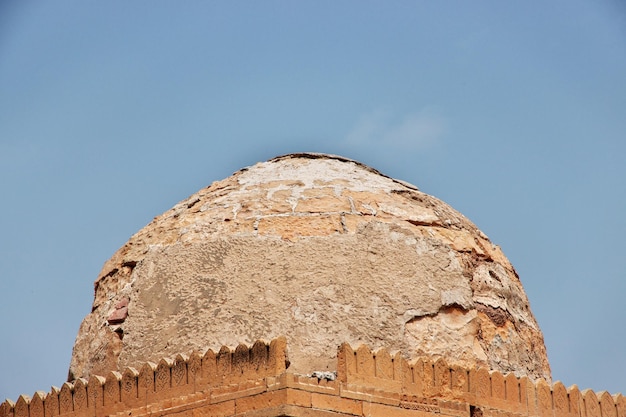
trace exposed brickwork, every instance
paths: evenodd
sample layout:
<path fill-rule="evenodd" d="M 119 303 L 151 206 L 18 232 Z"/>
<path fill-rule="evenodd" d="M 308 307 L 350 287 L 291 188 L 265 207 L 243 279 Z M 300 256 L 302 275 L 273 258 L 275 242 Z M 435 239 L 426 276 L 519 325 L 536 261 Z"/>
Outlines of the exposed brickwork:
<path fill-rule="evenodd" d="M 293 374 L 287 370 L 286 341 L 282 337 L 267 344 L 258 341 L 251 347 L 240 345 L 234 351 L 224 347 L 217 353 L 210 351 L 204 354 L 178 355 L 173 359 L 164 358 L 157 364 L 146 362 L 139 371 L 129 367 L 122 373 L 112 372 L 105 378 L 97 376 L 66 383 L 59 389 L 54 387 L 49 393 L 37 392 L 31 398 L 22 394 L 15 403 L 7 400 L 0 405 L 0 417 L 120 417 L 281 416 L 328 416 L 433 417 L 437 415 L 456 417 L 626 417 L 626 397 L 620 394 L 612 396 L 606 392 L 581 391 L 575 386 L 566 389 L 560 381 L 550 386 L 543 380 L 532 382 L 526 377 L 519 378 L 484 369 L 465 369 L 450 366 L 441 358 L 434 361 L 425 358 L 409 363 L 399 354 L 391 355 L 384 349 L 373 352 L 364 345 L 355 350 L 346 343 L 339 347 L 337 379 L 332 381 Z"/>

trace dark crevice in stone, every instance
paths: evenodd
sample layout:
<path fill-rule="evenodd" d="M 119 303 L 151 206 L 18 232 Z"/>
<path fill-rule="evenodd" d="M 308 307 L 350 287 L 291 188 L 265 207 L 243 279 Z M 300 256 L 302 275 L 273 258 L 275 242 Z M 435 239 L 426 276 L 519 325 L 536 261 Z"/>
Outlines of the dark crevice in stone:
<path fill-rule="evenodd" d="M 502 283 L 502 281 L 500 277 L 492 270 L 491 269 L 488 271 L 490 276 L 494 279 L 501 283 Z"/>
<path fill-rule="evenodd" d="M 195 200 L 187 204 L 187 209 L 190 209 L 191 208 L 199 202 L 201 201 L 199 200 L 201 199 L 197 198 Z"/>
<path fill-rule="evenodd" d="M 448 313 L 454 310 L 459 310 L 464 313 L 466 313 L 470 310 L 457 303 L 453 303 L 447 305 L 441 306 L 438 311 L 430 313 L 426 313 L 421 315 L 415 315 L 406 321 L 405 324 L 415 322 L 425 318 L 434 317 L 442 313 Z"/>
<path fill-rule="evenodd" d="M 498 307 L 493 307 L 485 305 L 480 303 L 476 303 L 476 309 L 481 312 L 485 314 L 497 327 L 501 327 L 505 325 L 507 321 L 514 323 L 514 321 L 510 313 L 505 310 Z"/>
<path fill-rule="evenodd" d="M 133 268 L 134 269 L 137 264 L 137 261 L 126 261 L 122 263 L 122 267 L 126 267 L 131 269 L 131 272 Z"/>
<path fill-rule="evenodd" d="M 441 226 L 441 223 L 437 222 L 423 221 L 415 220 L 411 220 L 407 219 L 406 221 L 411 224 L 415 226 Z"/>
<path fill-rule="evenodd" d="M 120 340 L 123 340 L 124 334 L 124 332 L 122 328 L 120 327 L 114 330 L 115 334 L 116 333 Z"/>
<path fill-rule="evenodd" d="M 483 417 L 483 412 L 479 407 L 472 405 L 470 405 L 470 417 Z"/>

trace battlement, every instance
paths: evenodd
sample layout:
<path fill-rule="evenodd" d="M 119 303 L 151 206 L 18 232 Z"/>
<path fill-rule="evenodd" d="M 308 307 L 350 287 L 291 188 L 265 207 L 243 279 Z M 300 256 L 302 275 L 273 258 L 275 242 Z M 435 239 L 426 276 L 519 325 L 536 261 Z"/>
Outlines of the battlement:
<path fill-rule="evenodd" d="M 53 386 L 49 393 L 38 391 L 31 398 L 22 394 L 15 403 L 8 399 L 0 405 L 0 417 L 64 417 L 103 416 L 129 409 L 147 406 L 169 400 L 172 404 L 183 403 L 195 394 L 211 389 L 282 374 L 286 369 L 286 339 L 278 338 L 267 344 L 261 341 L 256 342 L 250 347 L 242 344 L 233 350 L 223 346 L 217 353 L 209 349 L 203 356 L 194 351 L 189 355 L 178 354 L 174 359 L 164 358 L 157 363 L 147 362 L 138 370 L 129 366 L 122 373 L 110 372 L 106 377 L 92 376 L 87 380 L 80 378 L 72 382 L 66 382 L 59 388 Z"/>
<path fill-rule="evenodd" d="M 511 373 L 504 375 L 497 371 L 490 371 L 484 368 L 466 369 L 448 364 L 442 357 L 432 361 L 427 358 L 421 358 L 410 363 L 399 353 L 392 355 L 384 349 L 373 352 L 366 346 L 361 346 L 354 351 L 347 343 L 339 347 L 338 358 L 338 379 L 349 386 L 370 387 L 385 391 L 402 393 L 401 404 L 408 408 L 426 409 L 430 399 L 468 404 L 473 409 L 479 407 L 482 411 L 489 410 L 524 416 L 559 417 L 573 416 L 580 417 L 619 417 L 626 416 L 626 397 L 620 394 L 612 395 L 605 391 L 597 393 L 591 390 L 580 391 L 576 385 L 566 388 L 560 381 L 551 385 L 542 379 L 533 381 L 526 377 L 519 378 Z"/>
<path fill-rule="evenodd" d="M 626 396 L 604 392 L 580 391 L 575 385 L 567 388 L 559 381 L 551 385 L 543 380 L 535 381 L 485 369 L 466 369 L 448 364 L 444 359 L 422 358 L 409 362 L 399 353 L 390 354 L 385 348 L 374 352 L 364 345 L 354 350 L 348 343 L 339 346 L 336 381 L 298 375 L 289 372 L 285 337 L 267 344 L 259 340 L 250 347 L 241 344 L 234 350 L 224 347 L 217 352 L 179 354 L 174 359 L 164 358 L 157 363 L 146 362 L 140 369 L 126 368 L 122 373 L 110 372 L 106 377 L 96 376 L 64 383 L 60 389 L 53 386 L 49 393 L 38 391 L 31 397 L 22 394 L 15 403 L 8 399 L 0 405 L 0 417 L 96 417 L 112 415 L 155 416 L 241 415 L 253 411 L 262 415 L 322 415 L 345 416 L 363 415 L 403 416 L 444 414 L 459 417 L 499 416 L 578 417 L 626 417 Z"/>

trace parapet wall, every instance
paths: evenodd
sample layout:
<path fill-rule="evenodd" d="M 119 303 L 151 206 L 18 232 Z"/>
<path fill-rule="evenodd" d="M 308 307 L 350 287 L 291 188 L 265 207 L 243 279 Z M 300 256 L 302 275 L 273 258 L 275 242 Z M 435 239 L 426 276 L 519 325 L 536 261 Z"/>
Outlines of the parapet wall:
<path fill-rule="evenodd" d="M 626 397 L 620 394 L 612 395 L 605 391 L 597 393 L 591 390 L 580 391 L 576 385 L 566 388 L 560 381 L 550 385 L 543 379 L 532 381 L 526 377 L 517 378 L 513 373 L 507 375 L 482 368 L 466 369 L 447 364 L 443 358 L 432 361 L 425 357 L 410 363 L 406 361 L 399 352 L 392 356 L 385 349 L 374 352 L 364 345 L 355 350 L 345 343 L 338 350 L 338 380 L 349 385 L 365 386 L 387 391 L 402 393 L 400 406 L 416 409 L 428 409 L 429 399 L 435 399 L 469 405 L 471 411 L 480 410 L 480 414 L 508 414 L 525 416 L 558 417 L 626 417 Z"/>
<path fill-rule="evenodd" d="M 296 375 L 289 373 L 285 338 L 279 338 L 268 344 L 258 341 L 251 347 L 241 345 L 232 351 L 225 347 L 216 353 L 210 350 L 203 354 L 178 355 L 173 359 L 164 358 L 157 364 L 147 362 L 140 369 L 128 368 L 121 373 L 112 371 L 107 377 L 94 376 L 65 383 L 59 388 L 53 387 L 49 393 L 37 391 L 31 398 L 22 394 L 15 403 L 7 400 L 0 405 L 0 417 L 96 417 L 112 415 L 194 417 L 200 415 L 267 415 L 399 416 L 417 416 L 424 417 L 440 414 L 459 417 L 516 416 L 560 417 L 626 417 L 626 397 L 605 392 L 581 391 L 575 386 L 567 388 L 560 382 L 550 385 L 543 380 L 534 381 L 483 369 L 467 369 L 448 365 L 444 359 L 431 360 L 425 357 L 408 363 L 399 353 L 392 355 L 384 349 L 373 352 L 365 346 L 354 349 L 346 343 L 339 347 L 336 380 Z"/>
<path fill-rule="evenodd" d="M 266 377 L 280 375 L 286 371 L 286 342 L 284 338 L 279 338 L 268 344 L 258 340 L 252 347 L 240 345 L 234 351 L 224 346 L 216 353 L 209 349 L 202 357 L 196 352 L 186 355 L 178 354 L 175 359 L 163 358 L 157 363 L 146 362 L 139 370 L 131 367 L 125 369 L 123 373 L 111 372 L 106 377 L 92 376 L 87 380 L 80 378 L 72 382 L 65 382 L 61 388 L 53 387 L 49 393 L 37 391 L 32 398 L 22 394 L 15 403 L 7 400 L 0 405 L 0 417 L 82 417 L 105 416 L 129 409 L 144 407 L 170 400 L 174 403 L 185 402 L 194 394 L 218 387 L 222 387 L 247 381 L 262 380 Z"/>

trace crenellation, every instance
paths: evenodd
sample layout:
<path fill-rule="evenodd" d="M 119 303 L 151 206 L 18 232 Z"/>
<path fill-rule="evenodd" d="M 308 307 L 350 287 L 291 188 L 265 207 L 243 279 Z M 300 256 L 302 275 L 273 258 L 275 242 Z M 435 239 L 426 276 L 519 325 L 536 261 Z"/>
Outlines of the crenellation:
<path fill-rule="evenodd" d="M 360 345 L 356 351 L 356 374 L 362 378 L 373 377 L 375 376 L 375 364 L 373 354 L 369 347 L 365 345 Z"/>
<path fill-rule="evenodd" d="M 506 393 L 505 378 L 500 372 L 496 371 L 490 371 L 491 391 L 491 396 L 495 399 L 503 401 L 506 401 Z"/>
<path fill-rule="evenodd" d="M 171 379 L 171 369 L 174 363 L 174 361 L 170 358 L 163 358 L 157 363 L 157 368 L 155 372 L 155 393 L 159 393 L 160 396 L 162 393 L 167 391 L 171 388 L 172 384 Z"/>
<path fill-rule="evenodd" d="M 268 367 L 267 369 L 268 375 L 275 374 L 279 374 L 283 372 L 287 369 L 289 365 L 289 361 L 287 355 L 287 342 L 285 336 L 280 337 L 275 339 L 270 342 L 269 349 Z"/>
<path fill-rule="evenodd" d="M 597 394 L 597 397 L 599 397 L 599 401 L 601 412 L 602 417 L 617 417 L 617 412 L 616 405 L 612 396 L 606 391 L 602 391 Z"/>
<path fill-rule="evenodd" d="M 583 400 L 584 406 L 584 412 L 583 417 L 602 417 L 599 402 L 595 392 L 589 389 L 586 389 L 581 392 Z"/>
<path fill-rule="evenodd" d="M 45 415 L 44 400 L 45 402 L 46 393 L 42 391 L 38 391 L 34 393 L 34 394 L 30 402 L 29 407 L 29 417 L 44 417 Z"/>
<path fill-rule="evenodd" d="M 411 388 L 411 392 L 418 395 L 423 396 L 426 389 L 425 383 L 424 372 L 424 362 L 422 358 L 419 358 L 410 364 Z"/>
<path fill-rule="evenodd" d="M 232 354 L 232 369 L 231 373 L 234 379 L 238 379 L 244 377 L 250 370 L 250 348 L 244 344 L 239 344 L 235 349 L 235 350 Z"/>
<path fill-rule="evenodd" d="M 560 382 L 550 384 L 541 378 L 533 382 L 526 376 L 521 377 L 481 368 L 466 369 L 457 365 L 449 365 L 444 358 L 431 359 L 422 357 L 409 364 L 399 351 L 392 355 L 385 349 L 372 350 L 363 344 L 355 350 L 345 342 L 337 350 L 337 380 L 329 380 L 287 372 L 286 341 L 281 338 L 268 343 L 257 341 L 252 346 L 240 345 L 233 350 L 224 347 L 216 354 L 209 350 L 203 356 L 196 352 L 176 355 L 174 359 L 164 358 L 156 364 L 147 361 L 139 370 L 129 367 L 122 372 L 112 371 L 105 377 L 92 375 L 89 380 L 81 379 L 64 383 L 60 389 L 53 387 L 49 393 L 38 391 L 31 398 L 22 394 L 15 403 L 7 400 L 0 404 L 0 417 L 97 417 L 131 415 L 135 417 L 197 417 L 227 410 L 222 416 L 245 410 L 257 412 L 262 409 L 288 403 L 312 411 L 343 415 L 358 415 L 374 409 L 385 415 L 475 417 L 626 417 L 626 398 L 620 394 L 611 396 L 608 392 L 580 391 L 575 385 L 567 388 Z"/>
<path fill-rule="evenodd" d="M 427 358 L 421 358 L 417 363 L 418 374 L 422 374 L 420 377 L 422 380 L 423 395 L 428 396 L 436 392 L 435 374 L 434 369 L 434 364 Z"/>
<path fill-rule="evenodd" d="M 618 417 L 626 417 L 626 397 L 621 394 L 617 394 L 613 396 L 615 404 L 616 404 L 616 412 Z"/>
<path fill-rule="evenodd" d="M 61 387 L 59 394 L 59 413 L 61 416 L 73 413 L 74 409 L 73 402 L 73 384 L 69 382 L 65 382 Z"/>
<path fill-rule="evenodd" d="M 450 368 L 450 376 L 451 380 L 450 383 L 453 394 L 455 394 L 455 397 L 466 398 L 469 391 L 469 372 L 468 370 L 457 365 L 452 365 Z"/>
<path fill-rule="evenodd" d="M 208 349 L 202 357 L 201 364 L 201 372 L 200 385 L 206 386 L 215 385 L 216 383 L 218 373 L 217 372 L 217 354 L 210 349 Z"/>
<path fill-rule="evenodd" d="M 173 394 L 180 396 L 193 393 L 194 384 L 189 382 L 188 367 L 188 361 L 189 357 L 188 355 L 178 354 L 175 358 L 171 370 L 171 387 Z"/>
<path fill-rule="evenodd" d="M 397 351 L 392 359 L 393 363 L 393 379 L 402 383 L 403 387 L 411 380 L 408 374 L 410 371 L 409 365 L 407 361 L 404 357 L 401 352 Z"/>
<path fill-rule="evenodd" d="M 485 368 L 481 367 L 476 369 L 470 370 L 470 378 L 471 384 L 470 384 L 472 391 L 470 393 L 481 399 L 489 399 L 491 396 L 491 377 L 488 370 Z"/>
<path fill-rule="evenodd" d="M 192 392 L 198 391 L 201 385 L 202 371 L 202 359 L 199 353 L 194 350 L 189 356 L 187 363 L 187 372 L 189 384 L 192 385 Z"/>
<path fill-rule="evenodd" d="M 262 341 L 258 339 L 252 346 L 250 350 L 250 358 L 251 366 L 260 374 L 264 373 L 267 368 L 268 364 L 269 350 L 269 345 Z"/>
<path fill-rule="evenodd" d="M 138 382 L 139 375 L 139 371 L 132 367 L 127 367 L 122 374 L 121 387 L 121 402 L 127 407 L 134 407 L 140 405 L 139 398 L 139 380 Z"/>
<path fill-rule="evenodd" d="M 581 392 L 576 385 L 573 385 L 568 388 L 569 409 L 570 415 L 575 416 L 583 416 L 583 400 Z"/>
<path fill-rule="evenodd" d="M 450 394 L 451 390 L 451 375 L 449 366 L 444 358 L 438 358 L 435 362 L 432 367 L 433 371 L 433 376 L 435 391 L 436 392 L 441 395 Z"/>
<path fill-rule="evenodd" d="M 52 386 L 50 391 L 47 395 L 45 399 L 44 406 L 44 412 L 46 417 L 55 417 L 59 416 L 60 410 L 59 398 L 60 390 L 58 387 Z M 9 416 L 4 416 L 0 412 L 0 417 L 7 417 Z"/>
<path fill-rule="evenodd" d="M 103 409 L 104 405 L 104 384 L 106 381 L 104 377 L 96 375 L 92 375 L 89 379 L 87 385 L 87 397 L 88 409 L 96 412 Z"/>
<path fill-rule="evenodd" d="M 230 349 L 226 346 L 222 346 L 217 355 L 216 356 L 216 370 L 218 378 L 222 377 L 220 381 L 213 381 L 213 383 L 219 383 L 220 385 L 223 383 L 228 383 L 232 379 L 231 375 L 232 363 L 232 353 Z"/>
<path fill-rule="evenodd" d="M 552 397 L 552 393 L 550 385 L 543 379 L 539 379 L 539 380 L 535 382 L 536 401 L 538 413 L 539 417 L 552 417 L 553 411 Z"/>
<path fill-rule="evenodd" d="M 524 376 L 519 379 L 520 393 L 523 407 L 525 407 L 525 414 L 532 416 L 537 416 L 538 414 L 535 385 L 527 376 Z"/>
<path fill-rule="evenodd" d="M 14 417 L 14 413 L 15 403 L 9 399 L 6 399 L 4 402 L 0 403 L 0 417 Z"/>
<path fill-rule="evenodd" d="M 513 373 L 509 373 L 504 377 L 505 391 L 505 398 L 508 402 L 513 403 L 521 404 L 521 399 L 519 379 Z"/>
<path fill-rule="evenodd" d="M 347 383 L 347 376 L 356 374 L 356 354 L 349 344 L 344 342 L 339 346 L 337 354 L 337 377 L 340 382 Z"/>
<path fill-rule="evenodd" d="M 393 356 L 385 349 L 380 349 L 373 353 L 368 346 L 362 345 L 355 351 L 348 345 L 344 343 L 339 348 L 337 359 L 338 366 L 337 377 L 339 381 L 372 385 L 376 385 L 382 388 L 393 389 L 402 389 L 406 374 L 410 372 L 410 368 L 406 361 L 401 355 L 397 353 Z"/>
<path fill-rule="evenodd" d="M 122 376 L 119 372 L 115 371 L 111 371 L 106 378 L 103 388 L 104 397 L 103 400 L 104 406 L 111 409 L 115 409 L 120 406 L 121 400 L 121 382 Z"/>
<path fill-rule="evenodd" d="M 14 407 L 14 417 L 29 417 L 29 409 L 30 397 L 27 395 L 20 395 L 17 400 Z"/>
<path fill-rule="evenodd" d="M 374 376 L 378 378 L 382 378 L 392 380 L 394 379 L 394 368 L 392 358 L 389 352 L 386 349 L 382 348 L 373 353 L 374 365 Z"/>
<path fill-rule="evenodd" d="M 155 391 L 155 373 L 157 365 L 151 362 L 146 362 L 140 369 L 139 374 L 137 378 L 137 382 L 138 386 L 137 393 L 138 402 L 139 402 L 144 404 L 148 402 L 148 398 L 152 396 Z"/>
<path fill-rule="evenodd" d="M 79 378 L 74 382 L 72 391 L 74 411 L 76 412 L 88 409 L 89 405 L 88 396 L 88 381 L 82 378 Z"/>
<path fill-rule="evenodd" d="M 559 381 L 558 381 L 552 385 L 552 400 L 554 412 L 554 417 L 566 417 L 570 415 L 570 411 L 568 394 L 567 390 L 563 384 Z"/>

